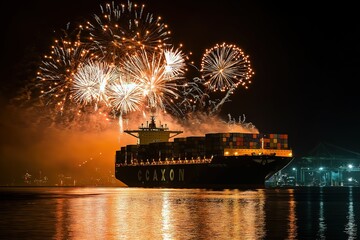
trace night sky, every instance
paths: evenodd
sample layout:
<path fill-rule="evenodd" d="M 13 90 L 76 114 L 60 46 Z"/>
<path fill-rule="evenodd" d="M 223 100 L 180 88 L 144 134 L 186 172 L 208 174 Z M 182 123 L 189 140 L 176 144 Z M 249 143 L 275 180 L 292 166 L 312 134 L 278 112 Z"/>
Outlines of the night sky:
<path fill-rule="evenodd" d="M 357 7 L 341 2 L 314 5 L 309 1 L 273 2 L 261 3 L 257 1 L 227 0 L 223 1 L 153 0 L 136 3 L 146 3 L 146 10 L 157 16 L 161 16 L 172 32 L 173 43 L 183 43 L 185 51 L 191 51 L 196 65 L 200 66 L 200 60 L 206 49 L 223 42 L 235 44 L 250 56 L 252 67 L 255 72 L 248 90 L 237 89 L 230 102 L 225 104 L 221 113 L 226 120 L 228 112 L 234 117 L 245 114 L 246 120 L 252 122 L 261 132 L 289 134 L 289 142 L 296 156 L 306 154 L 321 142 L 327 142 L 360 153 L 360 116 L 358 83 L 360 78 L 359 70 L 360 62 L 360 16 L 357 11 Z M 34 71 L 34 62 L 48 52 L 54 38 L 53 31 L 64 27 L 69 22 L 73 23 L 91 18 L 93 13 L 99 13 L 99 5 L 102 1 L 65 1 L 33 0 L 6 7 L 11 17 L 3 17 L 2 55 L 1 99 L 4 105 L 23 85 L 28 75 Z"/>

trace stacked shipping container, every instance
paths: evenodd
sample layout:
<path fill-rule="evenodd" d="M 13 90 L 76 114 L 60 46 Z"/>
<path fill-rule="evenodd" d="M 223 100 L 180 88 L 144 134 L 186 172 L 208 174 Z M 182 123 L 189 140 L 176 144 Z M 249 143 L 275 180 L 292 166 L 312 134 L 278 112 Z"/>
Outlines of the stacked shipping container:
<path fill-rule="evenodd" d="M 160 160 L 183 159 L 191 159 L 215 156 L 216 155 L 224 155 L 224 149 L 289 149 L 287 134 L 263 134 L 241 133 L 210 133 L 203 136 L 194 136 L 183 138 L 174 138 L 174 142 L 158 142 L 142 145 L 128 145 L 116 153 L 122 157 L 116 158 L 123 162 L 127 161 L 129 163 L 131 159 L 140 159 L 144 161 Z"/>

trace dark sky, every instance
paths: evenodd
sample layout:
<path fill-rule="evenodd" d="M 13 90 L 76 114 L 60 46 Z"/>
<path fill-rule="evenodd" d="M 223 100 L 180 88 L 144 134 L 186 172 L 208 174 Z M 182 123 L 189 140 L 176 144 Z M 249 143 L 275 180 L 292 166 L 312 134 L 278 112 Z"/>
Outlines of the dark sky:
<path fill-rule="evenodd" d="M 248 90 L 238 89 L 232 97 L 232 101 L 224 106 L 222 113 L 225 117 L 229 113 L 234 116 L 245 114 L 248 121 L 252 122 L 261 132 L 274 133 L 288 133 L 290 144 L 296 154 L 305 154 L 321 142 L 327 142 L 360 153 L 360 115 L 358 86 L 360 62 L 360 16 L 355 5 L 349 5 L 343 1 L 332 4 L 328 2 L 314 4 L 310 1 L 292 1 L 288 3 L 269 1 L 262 3 L 258 1 L 226 0 L 221 1 L 159 0 L 145 1 L 147 11 L 163 17 L 163 21 L 169 25 L 174 42 L 184 43 L 185 49 L 193 52 L 195 64 L 200 65 L 199 60 L 206 49 L 223 42 L 236 44 L 250 57 L 255 74 Z M 24 76 L 33 69 L 29 59 L 34 60 L 34 56 L 40 57 L 48 51 L 54 36 L 52 31 L 61 29 L 68 23 L 90 18 L 94 13 L 99 13 L 99 5 L 102 1 L 68 1 L 31 0 L 17 3 L 17 6 L 7 6 L 9 16 L 3 19 L 2 23 L 5 27 L 5 33 L 2 37 L 3 44 L 2 81 L 1 93 L 4 99 L 9 98 L 23 83 Z"/>

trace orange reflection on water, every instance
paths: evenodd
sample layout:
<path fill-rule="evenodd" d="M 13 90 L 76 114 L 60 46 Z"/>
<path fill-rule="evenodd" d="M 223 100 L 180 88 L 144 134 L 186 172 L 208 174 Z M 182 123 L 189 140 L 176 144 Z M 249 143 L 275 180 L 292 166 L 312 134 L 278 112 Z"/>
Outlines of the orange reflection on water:
<path fill-rule="evenodd" d="M 56 208 L 55 213 L 56 217 L 55 230 L 55 239 L 65 239 L 69 236 L 64 236 L 65 230 L 63 224 L 65 222 L 64 217 L 64 199 L 61 198 L 56 200 Z"/>
<path fill-rule="evenodd" d="M 108 207 L 112 205 L 111 199 L 103 197 L 98 197 L 94 198 L 91 192 L 94 190 L 83 188 L 85 189 L 78 188 L 74 189 L 70 188 L 65 190 L 61 188 L 61 196 L 56 201 L 56 210 L 55 239 L 66 239 L 70 238 L 81 239 L 103 239 L 103 233 L 107 231 L 109 218 L 106 215 L 109 211 Z"/>
<path fill-rule="evenodd" d="M 169 199 L 169 192 L 165 192 L 163 193 L 162 206 L 161 214 L 162 218 L 162 222 L 161 227 L 162 225 L 161 233 L 162 231 L 162 239 L 173 239 L 173 237 L 172 233 L 174 232 L 172 228 L 172 224 L 171 220 L 173 216 L 172 217 L 171 202 Z"/>
<path fill-rule="evenodd" d="M 114 188 L 109 196 L 108 188 L 106 196 L 97 190 L 98 197 L 91 194 L 91 189 L 69 189 L 66 194 L 71 195 L 71 201 L 66 198 L 59 198 L 56 202 L 56 234 L 55 238 L 60 239 L 66 238 L 79 239 L 215 239 L 260 239 L 265 237 L 265 195 L 263 190 L 241 191 L 237 190 L 215 191 L 210 191 L 198 189 L 191 190 L 157 189 Z"/>
<path fill-rule="evenodd" d="M 288 227 L 288 238 L 286 239 L 298 239 L 297 236 L 297 226 L 296 207 L 296 202 L 294 196 L 294 189 L 288 189 L 289 195 L 289 215 L 288 220 L 289 222 Z"/>

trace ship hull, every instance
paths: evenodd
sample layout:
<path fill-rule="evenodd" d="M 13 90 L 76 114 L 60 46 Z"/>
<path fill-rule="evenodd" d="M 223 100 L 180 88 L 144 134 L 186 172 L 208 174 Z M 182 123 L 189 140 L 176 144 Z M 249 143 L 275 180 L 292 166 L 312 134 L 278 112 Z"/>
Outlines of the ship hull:
<path fill-rule="evenodd" d="M 270 156 L 219 156 L 212 159 L 208 162 L 191 160 L 174 162 L 159 162 L 151 164 L 132 164 L 124 165 L 120 164 L 115 166 L 115 172 L 116 178 L 129 187 L 178 188 L 243 188 L 264 187 L 267 179 L 290 163 L 292 158 L 288 157 Z"/>

